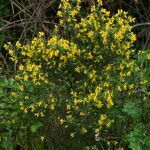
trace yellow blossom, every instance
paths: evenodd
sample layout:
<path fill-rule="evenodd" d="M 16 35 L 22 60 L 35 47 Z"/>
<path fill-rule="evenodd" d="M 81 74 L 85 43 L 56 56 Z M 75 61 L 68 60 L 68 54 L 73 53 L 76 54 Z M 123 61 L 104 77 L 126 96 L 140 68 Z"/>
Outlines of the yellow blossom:
<path fill-rule="evenodd" d="M 54 105 L 50 105 L 50 109 L 53 110 L 54 110 L 55 106 L 54 108 Z"/>
<path fill-rule="evenodd" d="M 22 85 L 19 86 L 20 91 L 24 91 L 24 86 Z"/>
<path fill-rule="evenodd" d="M 38 104 L 39 107 L 44 103 L 40 100 L 37 104 Z"/>
<path fill-rule="evenodd" d="M 118 85 L 117 88 L 118 91 L 122 91 L 121 87 Z"/>
<path fill-rule="evenodd" d="M 84 116 L 85 114 L 82 110 L 80 113 L 80 116 Z"/>
<path fill-rule="evenodd" d="M 27 108 L 24 108 L 23 111 L 25 113 L 29 112 L 28 111 Z"/>
<path fill-rule="evenodd" d="M 63 124 L 64 123 L 64 119 L 60 119 L 60 124 Z"/>
<path fill-rule="evenodd" d="M 80 73 L 80 67 L 78 65 L 75 69 L 76 72 Z"/>
<path fill-rule="evenodd" d="M 98 128 L 97 128 L 95 129 L 95 133 L 97 133 L 101 130 Z"/>
<path fill-rule="evenodd" d="M 71 106 L 69 105 L 67 105 L 67 110 L 70 110 L 71 108 Z"/>
<path fill-rule="evenodd" d="M 15 120 L 13 118 L 12 123 L 13 124 L 15 124 Z"/>
<path fill-rule="evenodd" d="M 135 34 L 131 34 L 131 37 L 130 37 L 132 41 L 136 41 L 136 38 Z"/>
<path fill-rule="evenodd" d="M 35 111 L 35 108 L 33 104 L 32 103 L 29 107 L 31 110 L 31 112 Z"/>
<path fill-rule="evenodd" d="M 102 5 L 102 0 L 97 0 L 98 4 Z"/>
<path fill-rule="evenodd" d="M 74 16 L 77 14 L 77 10 L 73 9 L 75 10 L 71 11 L 70 15 L 73 17 Z"/>
<path fill-rule="evenodd" d="M 57 15 L 58 17 L 62 17 L 62 12 L 61 11 L 57 11 Z"/>
<path fill-rule="evenodd" d="M 81 0 L 77 0 L 78 3 L 81 3 Z"/>
<path fill-rule="evenodd" d="M 93 31 L 89 31 L 87 35 L 88 35 L 89 38 L 92 38 L 94 34 L 94 32 Z"/>
<path fill-rule="evenodd" d="M 101 101 L 98 101 L 96 104 L 96 105 L 98 108 L 102 108 L 103 105 Z"/>
<path fill-rule="evenodd" d="M 100 115 L 98 122 L 99 125 L 102 125 L 104 122 L 106 118 L 106 114 L 101 114 L 103 115 Z"/>
<path fill-rule="evenodd" d="M 19 48 L 21 48 L 21 44 L 18 40 L 16 43 L 16 47 Z"/>
<path fill-rule="evenodd" d="M 44 117 L 44 113 L 42 112 L 40 112 L 40 116 L 43 117 Z"/>
<path fill-rule="evenodd" d="M 20 71 L 23 71 L 24 67 L 23 65 L 20 65 L 19 68 Z"/>
<path fill-rule="evenodd" d="M 27 100 L 28 98 L 29 100 L 29 95 L 28 97 L 27 95 L 23 98 Z"/>
<path fill-rule="evenodd" d="M 39 37 L 43 37 L 44 36 L 44 32 L 40 32 L 38 33 Z"/>
<path fill-rule="evenodd" d="M 73 132 L 69 135 L 73 138 L 74 138 L 75 133 Z"/>
<path fill-rule="evenodd" d="M 28 81 L 28 75 L 24 75 L 24 81 Z"/>
<path fill-rule="evenodd" d="M 84 127 L 82 127 L 82 132 L 83 134 L 87 133 L 87 129 Z"/>
<path fill-rule="evenodd" d="M 40 136 L 40 140 L 43 142 L 45 138 L 44 136 Z"/>
<path fill-rule="evenodd" d="M 108 127 L 109 128 L 114 121 L 115 120 L 110 120 L 106 123 L 106 127 Z"/>
<path fill-rule="evenodd" d="M 38 113 L 33 114 L 37 117 L 39 117 L 41 115 Z"/>
<path fill-rule="evenodd" d="M 127 90 L 127 85 L 128 84 L 124 83 L 123 88 L 125 90 Z"/>

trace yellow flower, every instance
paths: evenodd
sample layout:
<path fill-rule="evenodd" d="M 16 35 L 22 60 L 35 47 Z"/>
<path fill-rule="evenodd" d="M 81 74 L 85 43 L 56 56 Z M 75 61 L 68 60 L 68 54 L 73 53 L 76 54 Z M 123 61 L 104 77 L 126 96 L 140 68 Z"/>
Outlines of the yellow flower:
<path fill-rule="evenodd" d="M 135 34 L 131 34 L 130 40 L 131 39 L 132 41 L 136 41 L 136 37 Z"/>
<path fill-rule="evenodd" d="M 103 106 L 102 102 L 100 101 L 99 100 L 96 104 L 97 107 L 100 108 Z"/>
<path fill-rule="evenodd" d="M 54 110 L 55 106 L 54 108 L 54 105 L 50 105 L 50 109 L 53 110 Z"/>
<path fill-rule="evenodd" d="M 109 128 L 111 125 L 112 121 L 108 121 L 106 124 L 106 128 L 107 126 Z"/>
<path fill-rule="evenodd" d="M 127 86 L 130 88 L 128 89 L 133 89 L 134 85 L 135 84 L 131 84 Z"/>
<path fill-rule="evenodd" d="M 44 116 L 43 112 L 40 112 L 41 117 L 45 117 Z"/>
<path fill-rule="evenodd" d="M 69 105 L 67 105 L 67 110 L 70 110 L 71 108 L 71 106 Z"/>
<path fill-rule="evenodd" d="M 92 59 L 93 57 L 94 56 L 90 53 L 92 52 L 88 53 L 89 54 L 85 57 L 88 59 Z"/>
<path fill-rule="evenodd" d="M 19 48 L 21 48 L 21 44 L 18 40 L 16 43 L 16 47 Z"/>
<path fill-rule="evenodd" d="M 112 107 L 114 104 L 112 100 L 110 100 L 109 102 L 108 100 L 107 107 L 108 109 Z"/>
<path fill-rule="evenodd" d="M 75 69 L 76 72 L 80 73 L 80 67 L 77 66 Z"/>
<path fill-rule="evenodd" d="M 102 0 L 97 0 L 98 4 L 102 5 Z"/>
<path fill-rule="evenodd" d="M 80 116 L 84 116 L 85 114 L 82 110 L 80 113 Z"/>
<path fill-rule="evenodd" d="M 44 136 L 40 136 L 40 140 L 43 142 L 45 138 Z"/>
<path fill-rule="evenodd" d="M 61 11 L 57 11 L 57 15 L 58 17 L 62 17 L 62 12 Z"/>
<path fill-rule="evenodd" d="M 53 103 L 56 101 L 54 100 L 56 99 L 52 98 L 49 100 Z M 51 98 L 51 95 L 50 96 Z"/>
<path fill-rule="evenodd" d="M 39 117 L 39 113 L 37 113 L 33 114 L 37 117 Z"/>
<path fill-rule="evenodd" d="M 93 80 L 91 81 L 95 81 L 95 80 L 97 76 L 96 75 L 96 71 L 94 69 L 93 71 L 89 73 L 89 78 Z"/>
<path fill-rule="evenodd" d="M 12 57 L 14 55 L 14 51 L 10 49 L 9 52 L 9 53 Z"/>
<path fill-rule="evenodd" d="M 95 133 L 98 133 L 100 131 L 99 128 L 96 128 L 95 131 Z"/>
<path fill-rule="evenodd" d="M 44 36 L 44 32 L 38 32 L 39 37 L 43 37 Z"/>
<path fill-rule="evenodd" d="M 23 112 L 26 113 L 28 112 L 27 108 L 24 108 Z"/>
<path fill-rule="evenodd" d="M 24 67 L 23 65 L 20 65 L 19 68 L 20 71 L 23 71 Z"/>
<path fill-rule="evenodd" d="M 128 84 L 124 83 L 123 88 L 125 90 L 127 90 L 127 85 Z"/>
<path fill-rule="evenodd" d="M 22 85 L 19 86 L 20 91 L 24 91 L 24 86 Z"/>
<path fill-rule="evenodd" d="M 23 112 L 24 108 L 23 105 L 22 107 L 21 105 L 20 110 L 22 110 Z"/>
<path fill-rule="evenodd" d="M 109 87 L 111 85 L 107 82 L 104 82 L 103 86 L 105 87 Z"/>
<path fill-rule="evenodd" d="M 63 55 L 60 57 L 60 60 L 63 60 L 65 63 L 67 61 L 67 57 Z"/>
<path fill-rule="evenodd" d="M 71 11 L 70 15 L 73 17 L 74 16 L 77 14 L 77 10 L 72 10 L 74 11 Z"/>
<path fill-rule="evenodd" d="M 123 64 L 120 64 L 119 66 L 119 70 L 123 70 L 124 68 Z"/>
<path fill-rule="evenodd" d="M 73 138 L 74 138 L 75 133 L 73 132 L 69 135 Z"/>
<path fill-rule="evenodd" d="M 35 77 L 32 79 L 33 83 L 36 83 L 37 79 Z"/>
<path fill-rule="evenodd" d="M 37 103 L 39 107 L 41 106 L 43 102 L 41 101 L 40 101 Z"/>
<path fill-rule="evenodd" d="M 24 75 L 24 81 L 28 81 L 28 75 Z"/>
<path fill-rule="evenodd" d="M 87 35 L 89 38 L 92 38 L 94 34 L 94 32 L 93 31 L 89 31 Z"/>
<path fill-rule="evenodd" d="M 58 49 L 57 51 L 54 51 L 54 56 L 56 56 L 57 57 L 59 53 Z"/>
<path fill-rule="evenodd" d="M 121 25 L 123 24 L 123 19 L 119 18 L 118 20 L 118 24 Z"/>
<path fill-rule="evenodd" d="M 45 103 L 44 108 L 47 108 L 49 106 L 46 104 Z"/>
<path fill-rule="evenodd" d="M 24 99 L 27 99 L 25 100 L 29 99 L 29 96 L 25 96 Z"/>
<path fill-rule="evenodd" d="M 131 72 L 130 71 L 126 73 L 126 76 L 131 76 Z"/>
<path fill-rule="evenodd" d="M 101 125 L 103 124 L 106 118 L 106 114 L 102 114 L 101 116 L 100 114 L 100 117 L 98 121 L 98 124 Z"/>
<path fill-rule="evenodd" d="M 32 113 L 35 109 L 34 105 L 32 104 L 28 107 L 32 110 L 31 111 Z"/>
<path fill-rule="evenodd" d="M 12 120 L 12 124 L 15 124 L 15 120 Z"/>
<path fill-rule="evenodd" d="M 81 3 L 81 0 L 77 0 L 77 3 Z"/>
<path fill-rule="evenodd" d="M 64 120 L 62 119 L 60 119 L 60 124 L 63 124 L 64 122 Z"/>
<path fill-rule="evenodd" d="M 75 97 L 74 101 L 74 105 L 77 105 L 79 102 Z"/>
<path fill-rule="evenodd" d="M 103 44 L 106 44 L 107 40 L 107 32 L 106 31 L 102 31 L 101 34 L 101 36 L 103 40 Z"/>
<path fill-rule="evenodd" d="M 87 133 L 87 129 L 84 127 L 82 127 L 82 132 L 83 134 Z"/>
<path fill-rule="evenodd" d="M 121 87 L 118 85 L 117 88 L 118 91 L 122 91 Z"/>

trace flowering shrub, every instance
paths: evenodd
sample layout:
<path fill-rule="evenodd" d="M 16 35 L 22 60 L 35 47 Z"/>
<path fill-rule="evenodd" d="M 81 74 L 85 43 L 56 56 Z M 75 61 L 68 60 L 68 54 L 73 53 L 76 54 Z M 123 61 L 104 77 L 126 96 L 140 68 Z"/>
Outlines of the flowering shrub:
<path fill-rule="evenodd" d="M 18 68 L 15 78 L 19 85 L 18 86 L 19 90 L 14 92 L 15 98 L 21 113 L 24 117 L 26 121 L 22 125 L 22 127 L 26 127 L 32 133 L 31 138 L 34 134 L 39 140 L 52 143 L 52 138 L 56 134 L 55 130 L 61 134 L 59 130 L 63 128 L 67 131 L 66 134 L 73 138 L 80 135 L 85 136 L 91 135 L 94 140 L 94 133 L 102 133 L 108 130 L 115 119 L 111 110 L 119 104 L 123 103 L 127 99 L 133 100 L 131 99 L 139 94 L 134 91 L 146 85 L 147 81 L 142 79 L 143 74 L 142 74 L 140 66 L 137 62 L 136 55 L 140 56 L 142 52 L 137 53 L 133 48 L 133 44 L 136 39 L 135 34 L 131 31 L 132 27 L 129 25 L 135 20 L 119 9 L 117 14 L 111 16 L 109 11 L 103 8 L 101 0 L 97 0 L 96 5 L 91 6 L 90 12 L 84 14 L 82 8 L 82 0 L 76 0 L 72 1 L 66 0 L 62 0 L 57 14 L 60 20 L 59 21 L 60 25 L 55 27 L 55 35 L 48 39 L 46 39 L 43 32 L 39 32 L 37 37 L 33 38 L 30 42 L 24 45 L 17 41 L 15 46 L 13 46 L 9 43 L 4 47 L 10 52 L 11 60 L 15 62 Z"/>

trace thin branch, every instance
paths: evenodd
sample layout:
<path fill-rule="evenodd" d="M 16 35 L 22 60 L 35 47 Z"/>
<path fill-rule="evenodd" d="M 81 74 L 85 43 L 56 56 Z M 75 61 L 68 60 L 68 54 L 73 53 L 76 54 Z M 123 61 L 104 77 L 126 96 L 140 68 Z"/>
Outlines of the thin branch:
<path fill-rule="evenodd" d="M 4 26 L 0 28 L 0 32 L 4 31 L 13 27 L 18 26 L 22 26 L 23 25 L 21 21 L 22 20 L 18 20 L 16 21 L 10 22 L 8 23 Z"/>
<path fill-rule="evenodd" d="M 147 36 L 146 41 L 143 48 L 145 50 L 146 47 L 150 39 L 150 31 L 148 34 L 148 38 Z"/>
<path fill-rule="evenodd" d="M 14 15 L 15 13 L 14 9 L 13 2 L 14 1 L 10 0 L 10 2 L 12 10 L 12 14 Z"/>
<path fill-rule="evenodd" d="M 55 0 L 51 0 L 53 1 L 49 1 L 44 7 L 45 10 L 51 6 L 53 2 L 54 4 Z"/>
<path fill-rule="evenodd" d="M 150 22 L 145 22 L 147 23 L 139 23 L 132 26 L 132 28 L 134 28 L 140 26 L 145 26 L 150 25 Z"/>
<path fill-rule="evenodd" d="M 3 66 L 4 68 L 5 64 L 8 71 L 8 65 L 3 55 L 0 53 L 0 56 L 2 59 L 4 63 Z"/>
<path fill-rule="evenodd" d="M 21 11 L 29 17 L 33 19 L 31 15 L 25 11 L 27 10 L 23 8 L 22 7 L 20 3 L 15 3 L 13 0 L 13 4 L 19 9 L 21 10 L 19 11 Z M 17 0 L 17 2 L 18 2 L 18 1 Z M 19 7 L 19 5 L 20 5 L 20 6 Z"/>

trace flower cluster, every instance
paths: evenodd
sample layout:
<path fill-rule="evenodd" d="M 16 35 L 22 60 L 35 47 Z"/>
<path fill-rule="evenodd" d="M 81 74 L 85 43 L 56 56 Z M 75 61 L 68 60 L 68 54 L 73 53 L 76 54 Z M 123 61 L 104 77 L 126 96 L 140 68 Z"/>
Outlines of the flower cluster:
<path fill-rule="evenodd" d="M 135 73 L 140 70 L 135 58 L 135 53 L 132 49 L 136 37 L 130 25 L 135 20 L 119 9 L 117 14 L 111 16 L 109 11 L 103 8 L 102 7 L 102 0 L 97 0 L 96 6 L 92 6 L 89 14 L 84 15 L 82 17 L 77 14 L 82 14 L 82 0 L 75 0 L 72 2 L 69 0 L 62 0 L 57 14 L 60 19 L 61 30 L 59 26 L 55 26 L 56 34 L 49 39 L 44 38 L 44 33 L 40 32 L 30 43 L 23 45 L 17 41 L 15 49 L 9 44 L 4 47 L 9 50 L 11 58 L 18 66 L 18 72 L 15 78 L 22 82 L 20 82 L 20 89 L 18 98 L 20 102 L 20 109 L 26 114 L 28 114 L 32 117 L 50 117 L 48 115 L 58 114 L 57 121 L 65 128 L 70 128 L 71 132 L 70 136 L 73 137 L 78 133 L 84 134 L 88 134 L 89 130 L 101 130 L 109 127 L 113 121 L 109 110 L 114 106 L 116 101 L 120 98 L 126 98 L 121 95 L 126 95 L 126 97 L 131 98 L 134 94 L 134 90 L 140 86 L 140 76 Z M 45 138 L 41 138 L 42 142 Z"/>

